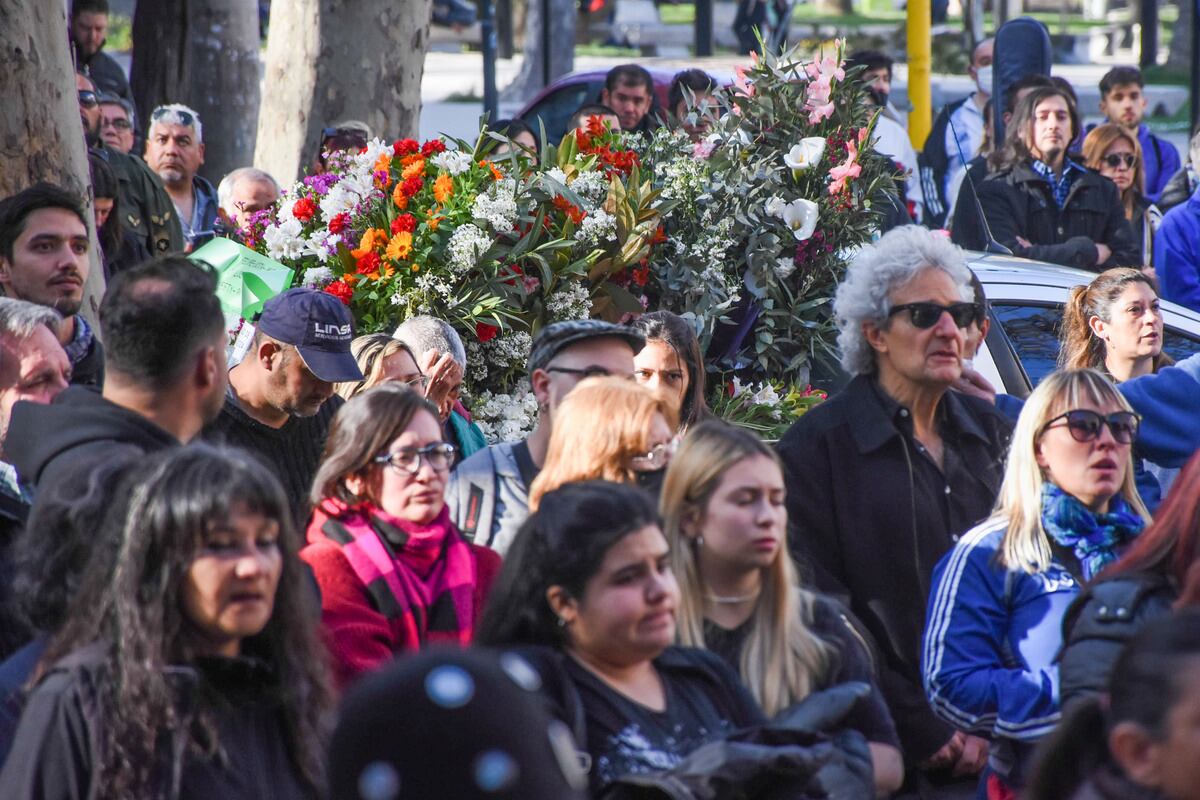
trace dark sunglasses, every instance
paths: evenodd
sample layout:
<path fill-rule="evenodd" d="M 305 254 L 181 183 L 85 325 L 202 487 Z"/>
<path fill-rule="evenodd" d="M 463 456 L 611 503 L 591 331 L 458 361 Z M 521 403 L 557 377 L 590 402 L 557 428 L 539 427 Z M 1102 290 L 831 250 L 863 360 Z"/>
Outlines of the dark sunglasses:
<path fill-rule="evenodd" d="M 1109 168 L 1117 169 L 1123 165 L 1126 168 L 1133 168 L 1136 158 L 1134 154 L 1128 153 L 1117 153 L 1104 156 L 1102 160 Z"/>
<path fill-rule="evenodd" d="M 169 114 L 177 115 L 179 125 L 186 127 L 194 127 L 195 119 L 191 113 L 186 111 L 164 107 L 159 107 L 153 111 L 151 117 L 154 122 Z"/>
<path fill-rule="evenodd" d="M 85 108 L 93 108 L 97 106 L 99 102 L 98 96 L 95 92 L 87 90 L 80 90 L 78 93 L 78 104 Z"/>
<path fill-rule="evenodd" d="M 1115 441 L 1121 444 L 1132 444 L 1137 435 L 1140 419 L 1135 413 L 1123 411 L 1113 413 L 1105 416 L 1089 409 L 1076 409 L 1060 415 L 1050 420 L 1043 428 L 1043 432 L 1057 425 L 1060 420 L 1065 420 L 1065 424 L 1073 439 L 1079 442 L 1091 442 L 1098 438 L 1103 427 L 1107 425 Z"/>
<path fill-rule="evenodd" d="M 888 317 L 903 311 L 908 311 L 911 323 L 915 327 L 921 329 L 928 329 L 937 324 L 943 313 L 949 313 L 957 327 L 966 328 L 973 322 L 981 322 L 984 312 L 981 304 L 967 302 L 957 303 L 946 306 L 930 302 L 915 302 L 895 306 L 888 312 Z"/>

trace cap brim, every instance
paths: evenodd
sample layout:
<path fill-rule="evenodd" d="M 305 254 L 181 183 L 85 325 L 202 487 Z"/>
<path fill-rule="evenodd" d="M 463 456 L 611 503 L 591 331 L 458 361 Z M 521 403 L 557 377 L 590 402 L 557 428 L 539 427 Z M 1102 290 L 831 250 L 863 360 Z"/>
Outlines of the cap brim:
<path fill-rule="evenodd" d="M 326 382 L 334 383 L 363 380 L 364 376 L 352 354 L 348 352 L 336 353 L 305 347 L 296 347 L 309 370 L 319 379 Z"/>

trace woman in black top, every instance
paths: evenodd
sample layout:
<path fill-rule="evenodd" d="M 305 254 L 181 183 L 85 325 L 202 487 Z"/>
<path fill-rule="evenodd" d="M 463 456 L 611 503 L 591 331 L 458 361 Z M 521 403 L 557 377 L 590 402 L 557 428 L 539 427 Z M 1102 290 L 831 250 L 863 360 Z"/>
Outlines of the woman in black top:
<path fill-rule="evenodd" d="M 316 634 L 317 608 L 296 554 L 298 543 L 282 488 L 270 474 L 244 456 L 201 444 L 157 454 L 127 477 L 104 524 L 115 547 L 95 553 L 67 621 L 43 657 L 0 780 L 0 796 L 13 800 L 69 800 L 98 797 L 174 798 L 317 798 L 324 783 L 324 732 L 331 708 L 323 648 Z"/>
<path fill-rule="evenodd" d="M 667 472 L 660 504 L 681 595 L 679 618 L 680 642 L 691 647 L 708 647 L 736 670 L 767 714 L 774 715 L 815 691 L 852 680 L 872 684 L 872 693 L 846 722 L 870 742 L 877 794 L 884 796 L 899 788 L 904 774 L 895 726 L 874 681 L 872 655 L 866 641 L 851 624 L 848 612 L 833 600 L 801 588 L 786 545 L 787 517 L 783 475 L 778 456 L 752 433 L 713 419 L 696 426 L 684 441 Z"/>
<path fill-rule="evenodd" d="M 763 716 L 734 673 L 719 658 L 702 651 L 673 647 L 678 588 L 671 570 L 667 545 L 649 496 L 637 488 L 596 481 L 566 485 L 546 494 L 511 546 L 477 635 L 477 642 L 494 645 L 534 645 L 524 651 L 539 665 L 558 716 L 571 727 L 591 760 L 590 785 L 597 795 L 619 777 L 669 770 L 698 747 L 742 727 L 763 722 Z M 553 683 L 567 689 L 556 693 Z"/>

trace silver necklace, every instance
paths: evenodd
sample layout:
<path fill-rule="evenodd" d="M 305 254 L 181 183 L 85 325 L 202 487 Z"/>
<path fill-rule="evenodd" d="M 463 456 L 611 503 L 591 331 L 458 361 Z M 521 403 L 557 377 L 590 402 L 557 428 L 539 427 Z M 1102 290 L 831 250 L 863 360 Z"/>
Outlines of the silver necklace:
<path fill-rule="evenodd" d="M 709 594 L 704 594 L 704 600 L 719 604 L 739 604 L 756 600 L 761 592 L 757 591 L 751 594 L 740 596 L 721 596 Z"/>

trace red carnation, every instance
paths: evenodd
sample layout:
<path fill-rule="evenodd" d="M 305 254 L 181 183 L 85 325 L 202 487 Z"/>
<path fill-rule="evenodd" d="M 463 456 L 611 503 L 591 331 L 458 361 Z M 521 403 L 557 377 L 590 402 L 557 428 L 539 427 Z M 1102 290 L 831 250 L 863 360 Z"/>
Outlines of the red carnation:
<path fill-rule="evenodd" d="M 303 197 L 295 202 L 292 208 L 292 214 L 298 220 L 304 223 L 309 222 L 315 214 L 317 209 L 313 200 L 309 197 Z"/>
<path fill-rule="evenodd" d="M 346 229 L 350 223 L 350 218 L 348 213 L 341 213 L 334 216 L 330 221 L 328 226 L 330 233 L 340 233 Z"/>
<path fill-rule="evenodd" d="M 477 322 L 475 328 L 477 337 L 481 343 L 485 343 L 495 338 L 499 332 L 499 328 L 481 322 Z"/>
<path fill-rule="evenodd" d="M 424 157 L 428 158 L 431 156 L 445 151 L 447 146 L 439 139 L 434 139 L 426 142 L 421 148 L 421 152 Z"/>
<path fill-rule="evenodd" d="M 372 251 L 365 254 L 357 259 L 356 266 L 356 270 L 359 274 L 368 275 L 379 271 L 381 264 L 381 259 L 378 253 Z"/>
<path fill-rule="evenodd" d="M 402 191 L 405 196 L 410 197 L 414 195 L 422 189 L 425 181 L 419 176 L 412 176 L 404 181 L 402 185 Z"/>
<path fill-rule="evenodd" d="M 345 305 L 350 305 L 353 293 L 353 288 L 340 279 L 331 283 L 324 288 L 325 292 L 338 298 Z"/>
<path fill-rule="evenodd" d="M 393 235 L 403 232 L 407 232 L 411 233 L 415 231 L 416 223 L 415 217 L 411 214 L 406 213 L 399 216 L 391 222 L 390 229 Z"/>
<path fill-rule="evenodd" d="M 417 152 L 419 149 L 419 145 L 417 141 L 411 138 L 407 138 L 394 142 L 393 147 L 394 156 L 399 157 Z"/>
<path fill-rule="evenodd" d="M 644 287 L 649 279 L 650 271 L 647 265 L 640 268 L 635 268 L 632 272 L 632 281 L 639 287 Z"/>

